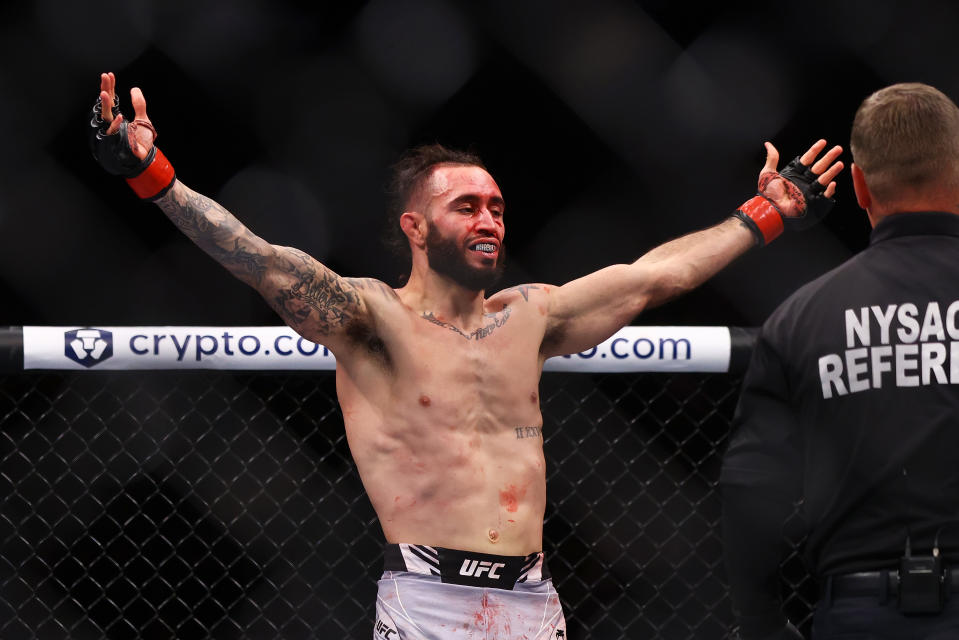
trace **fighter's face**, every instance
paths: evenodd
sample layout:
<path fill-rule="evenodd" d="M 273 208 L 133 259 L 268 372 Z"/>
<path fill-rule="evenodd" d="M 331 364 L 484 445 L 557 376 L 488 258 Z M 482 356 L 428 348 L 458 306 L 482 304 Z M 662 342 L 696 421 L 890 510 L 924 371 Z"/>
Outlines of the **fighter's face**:
<path fill-rule="evenodd" d="M 502 273 L 505 259 L 503 244 L 505 229 L 503 221 L 504 203 L 500 190 L 490 175 L 482 168 L 470 166 L 441 166 L 434 170 L 429 186 L 429 200 L 427 222 L 429 226 L 426 241 L 427 260 L 432 269 L 471 290 L 480 291 L 492 286 Z"/>

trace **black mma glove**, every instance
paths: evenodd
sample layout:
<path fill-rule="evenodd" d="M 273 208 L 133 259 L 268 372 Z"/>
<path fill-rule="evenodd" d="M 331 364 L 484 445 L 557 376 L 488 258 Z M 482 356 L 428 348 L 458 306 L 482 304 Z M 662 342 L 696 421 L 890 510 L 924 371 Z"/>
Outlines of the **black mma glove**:
<path fill-rule="evenodd" d="M 173 186 L 176 176 L 171 164 L 156 146 L 152 146 L 146 157 L 142 161 L 133 153 L 129 141 L 129 124 L 122 117 L 117 133 L 107 134 L 109 124 L 102 118 L 101 99 L 98 98 L 92 110 L 89 133 L 89 142 L 92 154 L 97 161 L 109 174 L 122 176 L 141 199 L 154 200 L 163 196 Z M 120 116 L 119 101 L 118 97 L 114 97 L 114 103 L 111 109 L 114 117 Z M 156 134 L 149 122 L 137 120 L 131 126 L 144 126 L 149 128 Z"/>
<path fill-rule="evenodd" d="M 798 216 L 783 216 L 786 227 L 796 229 L 806 229 L 817 223 L 827 215 L 835 203 L 835 199 L 823 196 L 826 187 L 818 181 L 819 176 L 813 172 L 796 157 L 785 167 L 779 172 L 781 176 L 798 188 L 804 200 L 802 215 Z"/>
<path fill-rule="evenodd" d="M 805 229 L 815 224 L 827 214 L 835 203 L 835 199 L 824 197 L 823 192 L 827 188 L 818 181 L 819 176 L 813 172 L 796 157 L 780 173 L 766 172 L 760 178 L 760 193 L 743 204 L 733 215 L 744 223 L 754 235 L 759 246 L 764 246 L 781 234 L 786 227 L 793 229 Z M 784 216 L 773 202 L 763 195 L 762 191 L 773 179 L 784 179 L 786 189 L 798 204 L 802 213 L 798 216 Z"/>

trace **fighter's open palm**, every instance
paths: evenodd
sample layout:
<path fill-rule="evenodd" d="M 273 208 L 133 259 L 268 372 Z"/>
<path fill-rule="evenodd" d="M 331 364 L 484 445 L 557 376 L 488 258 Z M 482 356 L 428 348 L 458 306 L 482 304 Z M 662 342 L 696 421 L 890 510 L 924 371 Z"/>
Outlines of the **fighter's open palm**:
<path fill-rule="evenodd" d="M 766 162 L 759 175 L 758 191 L 775 205 L 787 224 L 798 223 L 797 226 L 809 226 L 824 215 L 832 204 L 831 199 L 836 190 L 835 178 L 843 168 L 843 163 L 837 159 L 843 151 L 839 145 L 833 147 L 817 160 L 819 155 L 827 145 L 826 140 L 820 139 L 801 156 L 790 162 L 780 173 L 777 169 L 779 161 L 779 151 L 769 142 L 765 143 L 767 153 Z"/>
<path fill-rule="evenodd" d="M 144 160 L 153 146 L 157 134 L 146 112 L 146 101 L 141 90 L 135 86 L 131 91 L 131 100 L 134 110 L 134 118 L 132 122 L 128 122 L 126 134 L 131 152 L 140 160 Z M 103 121 L 107 126 L 105 135 L 112 135 L 120 133 L 121 125 L 125 122 L 124 117 L 117 107 L 118 102 L 115 91 L 116 82 L 114 72 L 101 73 L 100 92 L 100 114 Z"/>

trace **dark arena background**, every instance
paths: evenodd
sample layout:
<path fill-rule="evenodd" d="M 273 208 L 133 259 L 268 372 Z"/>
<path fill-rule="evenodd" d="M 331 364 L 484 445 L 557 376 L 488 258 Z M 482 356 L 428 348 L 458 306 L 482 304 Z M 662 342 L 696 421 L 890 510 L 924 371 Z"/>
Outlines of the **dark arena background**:
<path fill-rule="evenodd" d="M 383 538 L 349 456 L 331 373 L 21 371 L 16 328 L 26 326 L 267 326 L 281 323 L 261 300 L 186 240 L 161 213 L 97 166 L 87 149 L 87 123 L 102 71 L 114 71 L 127 114 L 130 86 L 142 87 L 162 148 L 186 184 L 218 200 L 266 240 L 303 249 L 345 276 L 374 276 L 394 285 L 401 267 L 381 244 L 388 167 L 405 147 L 437 141 L 482 155 L 506 197 L 509 262 L 502 285 L 567 281 L 608 264 L 630 261 L 667 239 L 717 222 L 754 193 L 765 139 L 777 144 L 786 162 L 821 137 L 846 147 L 854 110 L 867 94 L 894 81 L 924 81 L 959 99 L 959 6 L 952 2 L 839 0 L 798 3 L 696 3 L 614 0 L 296 2 L 279 0 L 132 1 L 108 3 L 41 0 L 0 5 L 0 243 L 0 326 L 5 326 L 0 406 L 0 639 L 369 639 Z M 735 638 L 722 561 L 716 479 L 742 370 L 725 373 L 618 374 L 546 373 L 542 387 L 549 483 L 544 543 L 574 640 Z M 867 245 L 869 225 L 855 202 L 847 170 L 839 180 L 838 206 L 820 226 L 749 253 L 695 292 L 636 318 L 632 324 L 757 327 L 786 295 Z M 795 552 L 782 567 L 789 614 L 805 631 L 817 589 Z"/>

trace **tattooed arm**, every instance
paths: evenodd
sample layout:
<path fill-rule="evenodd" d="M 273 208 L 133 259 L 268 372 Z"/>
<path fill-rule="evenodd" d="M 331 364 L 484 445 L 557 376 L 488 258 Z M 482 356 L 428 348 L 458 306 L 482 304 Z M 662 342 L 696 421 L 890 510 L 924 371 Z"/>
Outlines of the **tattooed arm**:
<path fill-rule="evenodd" d="M 363 321 L 368 312 L 361 290 L 369 287 L 368 282 L 343 278 L 305 253 L 296 249 L 272 245 L 254 234 L 228 211 L 215 201 L 194 191 L 177 181 L 169 192 L 156 202 L 172 222 L 195 243 L 238 278 L 256 289 L 287 324 L 309 339 L 335 342 L 353 320 Z"/>
<path fill-rule="evenodd" d="M 602 342 L 646 308 L 656 306 L 696 288 L 754 245 L 755 237 L 752 231 L 737 219 L 730 217 L 718 225 L 677 238 L 650 251 L 631 264 L 611 266 L 557 288 L 549 296 L 548 321 L 541 354 L 546 357 L 581 351 Z M 759 186 L 764 196 L 787 218 L 802 215 L 806 205 L 791 183 L 777 172 L 779 156 L 775 148 L 767 142 L 767 160 L 760 174 Z M 835 191 L 834 179 L 844 166 L 837 159 L 841 152 L 841 147 L 834 147 L 816 160 L 826 146 L 826 140 L 819 140 L 803 155 L 801 161 L 816 177 L 828 199 Z"/>
<path fill-rule="evenodd" d="M 109 172 L 125 176 L 139 196 L 154 200 L 179 229 L 238 278 L 255 288 L 288 324 L 306 338 L 324 343 L 333 349 L 349 327 L 356 322 L 367 323 L 369 312 L 363 290 L 378 291 L 383 295 L 395 297 L 395 293 L 384 284 L 373 280 L 356 280 L 342 278 L 303 252 L 291 248 L 274 246 L 255 235 L 218 203 L 190 189 L 176 179 L 167 160 L 157 152 L 153 156 L 156 131 L 147 113 L 145 97 L 139 88 L 131 88 L 131 101 L 134 108 L 134 120 L 127 125 L 117 106 L 115 75 L 110 72 L 101 74 L 99 99 L 90 124 L 96 156 Z"/>

